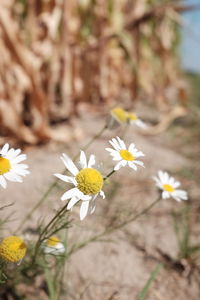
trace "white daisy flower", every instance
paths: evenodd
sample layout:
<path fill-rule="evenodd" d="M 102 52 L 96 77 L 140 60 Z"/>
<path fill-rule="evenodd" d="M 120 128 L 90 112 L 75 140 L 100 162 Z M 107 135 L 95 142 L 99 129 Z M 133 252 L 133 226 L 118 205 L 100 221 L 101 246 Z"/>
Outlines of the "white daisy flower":
<path fill-rule="evenodd" d="M 127 165 L 132 168 L 132 169 L 137 170 L 137 165 L 142 166 L 144 166 L 144 163 L 136 159 L 139 157 L 141 157 L 145 155 L 140 151 L 138 151 L 133 143 L 131 143 L 127 150 L 127 148 L 123 140 L 122 140 L 118 137 L 116 137 L 109 141 L 109 142 L 113 147 L 115 149 L 107 148 L 105 149 L 108 151 L 115 161 L 119 161 L 114 168 L 115 171 L 121 169 L 119 168 L 124 167 Z"/>
<path fill-rule="evenodd" d="M 58 178 L 66 182 L 72 183 L 75 187 L 67 191 L 62 195 L 61 200 L 66 200 L 71 199 L 67 205 L 67 209 L 71 209 L 79 200 L 82 200 L 80 211 L 80 219 L 83 220 L 87 216 L 88 212 L 91 214 L 95 211 L 95 206 L 96 208 L 95 201 L 96 197 L 100 194 L 104 199 L 105 197 L 104 193 L 102 189 L 104 181 L 103 177 L 100 172 L 93 167 L 95 164 L 95 156 L 91 155 L 88 161 L 88 163 L 84 151 L 81 151 L 80 156 L 80 164 L 82 168 L 80 171 L 78 169 L 70 158 L 66 154 L 62 154 L 61 158 L 67 169 L 71 172 L 73 176 L 68 176 L 60 174 L 53 174 Z"/>
<path fill-rule="evenodd" d="M 153 177 L 154 181 L 155 179 L 156 185 L 162 192 L 162 198 L 165 199 L 169 198 L 171 197 L 180 202 L 182 200 L 188 200 L 188 196 L 186 191 L 178 189 L 176 189 L 180 186 L 180 182 L 176 181 L 175 180 L 173 177 L 169 176 L 168 172 L 158 171 L 158 175 L 157 177 L 155 176 Z"/>
<path fill-rule="evenodd" d="M 130 121 L 130 124 L 134 124 L 139 127 L 145 129 L 143 128 L 147 128 L 147 125 L 140 119 L 138 117 L 135 113 L 127 112 L 127 119 L 129 123 Z"/>
<path fill-rule="evenodd" d="M 20 162 L 24 161 L 26 159 L 26 155 L 24 154 L 20 154 L 22 150 L 18 149 L 16 150 L 12 148 L 9 149 L 9 144 L 6 143 L 0 151 L 0 185 L 4 188 L 6 188 L 7 184 L 6 180 L 12 181 L 15 182 L 22 182 L 22 176 L 24 176 L 30 173 L 27 169 L 29 167 L 25 164 L 21 164 Z"/>
<path fill-rule="evenodd" d="M 63 254 L 65 251 L 65 247 L 63 243 L 61 242 L 59 238 L 55 236 L 51 236 L 46 242 L 44 246 L 43 245 L 43 250 L 45 254 L 49 254 L 58 255 Z"/>

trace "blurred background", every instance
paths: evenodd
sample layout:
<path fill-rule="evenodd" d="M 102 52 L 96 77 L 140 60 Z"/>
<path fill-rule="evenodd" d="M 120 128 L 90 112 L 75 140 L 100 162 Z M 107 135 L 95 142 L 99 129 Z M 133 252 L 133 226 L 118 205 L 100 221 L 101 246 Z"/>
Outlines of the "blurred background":
<path fill-rule="evenodd" d="M 56 124 L 67 122 L 80 113 L 81 108 L 95 109 L 107 111 L 115 105 L 121 105 L 125 108 L 134 108 L 139 104 L 144 107 L 153 108 L 154 115 L 150 114 L 145 116 L 152 124 L 157 123 L 168 114 L 172 120 L 185 114 L 189 89 L 186 70 L 193 81 L 199 77 L 190 73 L 198 74 L 200 68 L 198 56 L 199 50 L 199 18 L 198 1 L 141 0 L 136 1 L 122 0 L 79 0 L 75 1 L 51 0 L 2 0 L 0 4 L 0 51 L 1 55 L 0 68 L 0 131 L 2 144 L 7 135 L 16 141 L 28 144 L 37 144 L 52 139 L 62 139 L 62 134 L 56 133 L 53 129 Z"/>

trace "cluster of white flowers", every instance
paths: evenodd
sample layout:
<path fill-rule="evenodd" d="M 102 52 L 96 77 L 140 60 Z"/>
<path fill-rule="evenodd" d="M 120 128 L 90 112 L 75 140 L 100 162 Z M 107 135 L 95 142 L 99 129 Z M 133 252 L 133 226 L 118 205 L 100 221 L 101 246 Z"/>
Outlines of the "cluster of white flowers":
<path fill-rule="evenodd" d="M 83 220 L 88 214 L 92 214 L 95 210 L 96 206 L 96 199 L 99 194 L 104 199 L 105 195 L 102 189 L 105 181 L 107 177 L 104 177 L 95 165 L 96 164 L 95 155 L 90 155 L 88 162 L 84 151 L 80 151 L 80 168 L 78 168 L 70 158 L 66 154 L 62 154 L 61 158 L 66 168 L 73 176 L 69 176 L 56 173 L 55 176 L 65 182 L 73 185 L 73 187 L 64 193 L 61 198 L 61 201 L 68 200 L 67 209 L 70 210 L 81 200 L 80 213 L 80 220 Z M 28 165 L 19 163 L 26 159 L 26 155 L 21 153 L 21 149 L 14 150 L 13 148 L 9 149 L 9 145 L 6 143 L 0 151 L 0 185 L 5 189 L 7 185 L 6 180 L 18 182 L 22 182 L 22 176 L 29 174 Z M 144 157 L 144 153 L 138 150 L 132 142 L 128 147 L 127 147 L 124 141 L 118 137 L 111 139 L 109 142 L 113 148 L 106 148 L 113 160 L 117 162 L 112 172 L 113 173 L 123 167 L 127 166 L 136 171 L 137 171 L 138 166 L 144 167 L 144 163 L 139 158 Z M 164 199 L 171 197 L 178 201 L 184 200 L 188 200 L 187 192 L 179 189 L 180 183 L 178 182 L 166 172 L 159 171 L 157 177 L 153 177 L 156 183 L 156 185 L 161 191 L 161 197 Z"/>
<path fill-rule="evenodd" d="M 94 168 L 95 162 L 94 154 L 90 156 L 88 164 L 85 153 L 81 150 L 80 159 L 81 171 L 77 168 L 69 157 L 63 154 L 61 158 L 69 172 L 72 173 L 73 177 L 66 176 L 61 174 L 55 174 L 55 176 L 66 182 L 72 183 L 74 187 L 63 194 L 60 200 L 70 200 L 67 206 L 67 209 L 71 209 L 79 200 L 82 200 L 80 211 L 80 219 L 82 220 L 86 217 L 88 213 L 92 214 L 95 210 L 96 205 L 95 201 L 98 195 L 105 197 L 104 193 L 102 189 L 105 179 L 99 171 Z M 116 171 L 123 167 L 127 166 L 136 171 L 138 166 L 144 167 L 144 163 L 137 158 L 144 156 L 143 152 L 137 150 L 134 144 L 132 143 L 127 147 L 123 140 L 117 137 L 109 141 L 113 148 L 106 148 L 106 149 L 117 163 L 114 167 L 114 171 Z M 177 189 L 181 183 L 175 181 L 173 177 L 171 177 L 165 172 L 159 171 L 158 177 L 154 177 L 157 186 L 162 191 L 161 195 L 163 199 L 171 197 L 178 201 L 188 199 L 187 194 L 185 191 Z"/>
<path fill-rule="evenodd" d="M 62 201 L 67 200 L 66 209 L 71 210 L 80 200 L 80 220 L 83 220 L 89 214 L 94 213 L 96 206 L 96 200 L 99 195 L 104 199 L 105 195 L 103 191 L 104 182 L 112 174 L 122 168 L 127 166 L 136 171 L 140 167 L 144 167 L 144 163 L 140 159 L 145 156 L 143 152 L 138 150 L 132 142 L 128 147 L 123 140 L 117 136 L 108 141 L 113 148 L 105 148 L 116 163 L 112 171 L 104 177 L 96 165 L 96 160 L 94 154 L 90 155 L 88 161 L 84 151 L 80 151 L 79 168 L 74 163 L 66 154 L 62 154 L 61 159 L 71 176 L 56 173 L 55 176 L 65 182 L 73 185 L 73 187 L 67 190 L 61 197 Z M 7 181 L 22 182 L 22 178 L 30 173 L 26 164 L 20 163 L 27 159 L 25 154 L 21 154 L 21 149 L 11 149 L 7 143 L 0 150 L 0 187 L 7 188 Z M 158 171 L 158 175 L 153 177 L 156 185 L 160 191 L 160 198 L 166 199 L 171 197 L 177 201 L 187 200 L 188 196 L 186 191 L 179 189 L 181 183 L 177 181 L 166 172 Z M 25 242 L 19 237 L 15 236 L 11 236 L 4 239 L 0 244 L 0 257 L 9 262 L 20 263 L 25 256 L 27 248 Z M 65 246 L 57 236 L 51 236 L 42 244 L 43 252 L 47 255 L 64 255 L 65 251 Z M 126 122 L 137 121 L 136 125 L 144 128 L 144 123 L 131 113 L 126 112 L 120 108 L 115 108 L 112 112 L 113 117 L 120 122 Z"/>

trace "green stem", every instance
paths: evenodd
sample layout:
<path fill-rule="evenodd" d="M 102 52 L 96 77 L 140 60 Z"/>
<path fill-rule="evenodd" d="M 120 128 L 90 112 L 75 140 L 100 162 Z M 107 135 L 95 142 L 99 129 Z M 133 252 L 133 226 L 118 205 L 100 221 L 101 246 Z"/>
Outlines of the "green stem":
<path fill-rule="evenodd" d="M 35 246 L 35 249 L 32 261 L 32 263 L 34 263 L 38 253 L 40 247 L 42 242 L 43 242 L 46 237 L 46 234 L 50 226 L 53 225 L 54 222 L 60 217 L 63 212 L 65 212 L 66 206 L 67 208 L 68 202 L 66 205 L 62 207 L 63 208 L 56 213 L 56 214 L 45 227 L 40 234 Z"/>
<path fill-rule="evenodd" d="M 15 234 L 19 231 L 24 224 L 31 216 L 34 212 L 47 198 L 53 189 L 55 188 L 58 181 L 58 179 L 55 179 L 50 185 L 46 191 L 36 204 L 31 210 L 25 217 L 19 225 L 15 231 Z M 95 140 L 101 136 L 104 131 L 108 128 L 108 125 L 106 123 L 101 129 L 86 145 L 82 147 L 83 150 L 87 150 L 88 148 Z M 78 158 L 79 154 L 79 151 L 73 158 L 72 160 L 74 161 Z M 62 174 L 65 174 L 66 170 L 65 168 L 64 171 L 63 170 Z"/>
<path fill-rule="evenodd" d="M 140 217 L 145 214 L 161 200 L 161 199 L 160 195 L 158 199 L 157 199 L 140 212 L 132 217 L 121 223 L 112 228 L 108 228 L 99 234 L 94 236 L 87 240 L 81 243 L 75 247 L 71 249 L 67 255 L 67 257 L 68 257 L 76 251 L 82 248 L 88 244 L 89 243 L 94 242 L 98 240 L 104 236 L 122 228 L 128 224 L 132 222 L 133 222 Z"/>
<path fill-rule="evenodd" d="M 105 178 L 104 176 L 104 181 L 106 181 L 111 175 L 115 173 L 115 172 L 114 168 Z"/>
<path fill-rule="evenodd" d="M 84 150 L 88 149 L 88 148 L 95 140 L 99 138 L 108 127 L 108 126 L 106 123 L 101 130 L 87 143 L 83 148 L 82 146 L 82 150 Z"/>
<path fill-rule="evenodd" d="M 116 230 L 118 230 L 128 224 L 135 221 L 137 219 L 141 216 L 145 214 L 153 207 L 162 199 L 159 194 L 159 197 L 153 202 L 140 212 L 134 216 L 128 219 L 115 227 L 108 231 L 108 233 L 110 233 Z"/>

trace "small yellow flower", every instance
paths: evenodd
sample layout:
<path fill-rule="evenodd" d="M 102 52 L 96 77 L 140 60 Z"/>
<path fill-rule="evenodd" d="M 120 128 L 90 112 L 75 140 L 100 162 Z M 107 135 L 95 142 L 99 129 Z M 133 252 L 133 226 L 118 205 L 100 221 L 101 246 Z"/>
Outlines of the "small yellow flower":
<path fill-rule="evenodd" d="M 130 113 L 127 113 L 127 117 L 130 121 L 134 121 L 138 120 L 138 118 L 136 114 L 132 113 L 128 112 Z"/>
<path fill-rule="evenodd" d="M 128 123 L 133 124 L 139 127 L 140 128 L 147 128 L 147 125 L 139 118 L 138 117 L 135 113 L 126 111 L 120 107 L 116 107 L 111 110 L 111 115 L 115 122 L 116 123 L 122 124 L 123 123 Z M 112 121 L 110 124 L 111 129 L 115 124 L 114 125 Z"/>
<path fill-rule="evenodd" d="M 51 236 L 47 241 L 47 246 L 53 247 L 57 245 L 60 241 L 60 239 L 59 238 L 55 236 Z"/>
<path fill-rule="evenodd" d="M 23 240 L 19 237 L 15 236 L 11 236 L 4 239 L 3 240 L 0 244 L 0 257 L 9 262 L 17 262 L 21 261 L 24 257 L 26 253 L 27 249 L 26 245 Z"/>
<path fill-rule="evenodd" d="M 120 123 L 126 123 L 127 121 L 127 116 L 128 116 L 127 112 L 123 109 L 119 107 L 117 107 L 111 110 L 111 114 L 115 120 L 119 122 Z"/>
<path fill-rule="evenodd" d="M 147 125 L 140 119 L 138 117 L 135 113 L 129 112 L 127 112 L 127 121 L 131 123 L 129 124 L 134 124 L 140 128 L 144 128 L 143 129 L 147 128 Z"/>
<path fill-rule="evenodd" d="M 43 247 L 45 255 L 46 254 L 52 254 L 56 255 L 63 254 L 65 252 L 65 248 L 64 245 L 57 236 L 51 236 L 46 242 L 46 243 Z"/>
<path fill-rule="evenodd" d="M 166 172 L 164 172 L 160 170 L 159 172 L 158 170 L 158 175 L 153 177 L 156 183 L 156 185 L 162 192 L 161 194 L 163 199 L 166 199 L 171 197 L 180 202 L 182 200 L 186 200 L 188 199 L 188 195 L 186 191 L 177 188 L 180 186 L 180 182 L 177 181 L 171 176 Z"/>
<path fill-rule="evenodd" d="M 138 151 L 133 143 L 130 144 L 128 148 L 127 147 L 124 142 L 123 140 L 118 137 L 111 139 L 109 142 L 112 146 L 115 149 L 110 148 L 106 148 L 106 149 L 110 154 L 112 156 L 114 161 L 118 161 L 118 162 L 114 168 L 115 171 L 119 170 L 121 167 L 125 167 L 127 165 L 131 168 L 135 170 L 137 170 L 137 165 L 142 166 L 145 164 L 137 159 L 145 155 L 140 151 Z"/>

